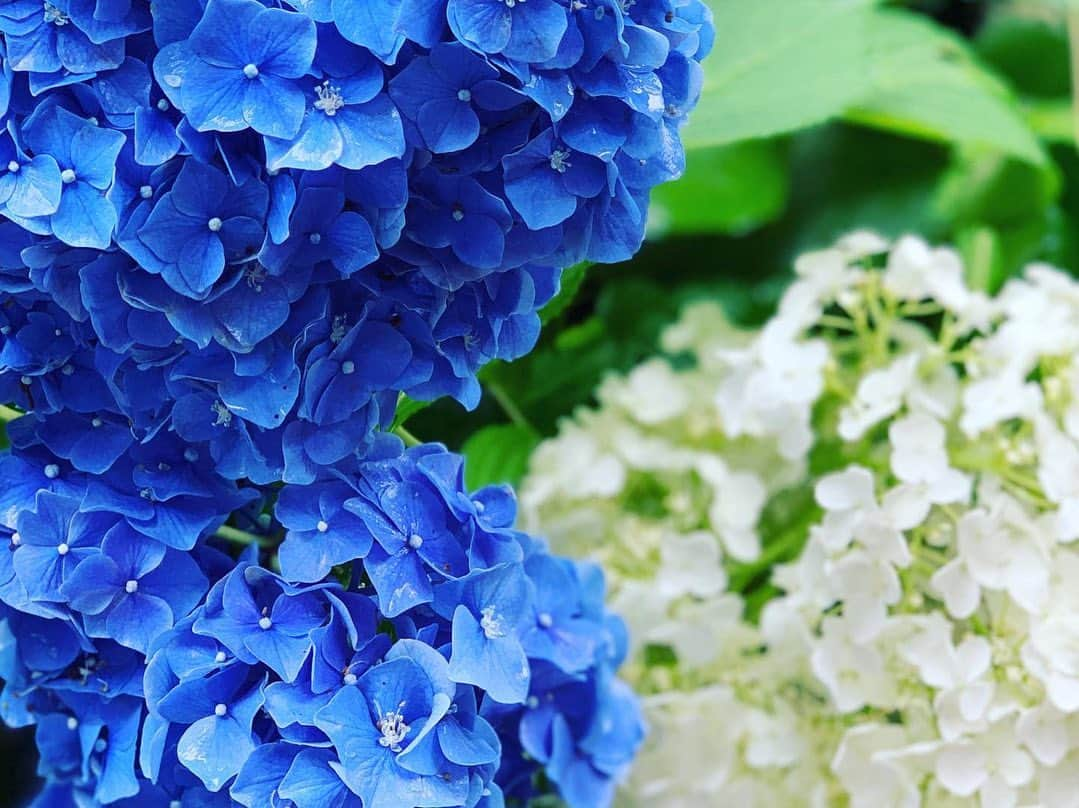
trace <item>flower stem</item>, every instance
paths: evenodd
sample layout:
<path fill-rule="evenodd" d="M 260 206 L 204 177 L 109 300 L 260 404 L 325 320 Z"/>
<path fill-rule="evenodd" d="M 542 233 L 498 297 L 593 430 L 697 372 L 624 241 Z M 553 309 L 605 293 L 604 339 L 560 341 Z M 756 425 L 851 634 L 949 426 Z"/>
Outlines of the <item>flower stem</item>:
<path fill-rule="evenodd" d="M 398 426 L 392 430 L 394 434 L 401 438 L 408 447 L 413 447 L 421 445 L 423 442 L 410 432 L 403 426 Z"/>
<path fill-rule="evenodd" d="M 530 422 L 502 385 L 494 381 L 488 381 L 486 386 L 505 413 L 515 425 L 532 429 Z"/>
<path fill-rule="evenodd" d="M 265 547 L 272 546 L 273 542 L 271 538 L 250 533 L 228 525 L 220 525 L 215 532 L 216 536 L 230 542 L 244 545 L 255 544 Z"/>

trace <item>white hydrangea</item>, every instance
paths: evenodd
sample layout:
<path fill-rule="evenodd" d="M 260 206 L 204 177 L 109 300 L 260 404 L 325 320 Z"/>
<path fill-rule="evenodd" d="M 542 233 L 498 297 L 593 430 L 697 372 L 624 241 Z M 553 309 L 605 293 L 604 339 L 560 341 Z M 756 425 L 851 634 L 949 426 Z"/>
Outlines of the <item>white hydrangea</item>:
<path fill-rule="evenodd" d="M 598 408 L 577 412 L 535 454 L 521 495 L 529 526 L 547 533 L 558 550 L 596 558 L 609 570 L 615 607 L 627 617 L 634 639 L 627 676 L 644 695 L 653 735 L 620 800 L 623 806 L 849 806 L 856 808 L 1079 806 L 1079 284 L 1049 266 L 1032 266 L 993 298 L 966 286 L 959 254 L 909 235 L 891 243 L 864 231 L 797 260 L 794 280 L 773 319 L 757 332 L 734 329 L 714 302 L 694 302 L 662 336 L 666 354 L 601 384 Z"/>

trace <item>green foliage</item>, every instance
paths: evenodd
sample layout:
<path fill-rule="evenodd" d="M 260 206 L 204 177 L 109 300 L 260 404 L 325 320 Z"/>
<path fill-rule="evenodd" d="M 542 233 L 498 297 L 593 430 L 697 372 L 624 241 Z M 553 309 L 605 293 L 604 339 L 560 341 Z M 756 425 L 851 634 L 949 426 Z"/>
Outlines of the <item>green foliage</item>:
<path fill-rule="evenodd" d="M 750 2 L 713 2 L 717 44 L 705 65 L 705 86 L 700 103 L 683 137 L 688 148 L 720 145 L 740 140 L 770 136 L 820 123 L 840 113 L 864 93 L 864 71 L 851 68 L 864 66 L 866 55 L 865 41 L 873 10 L 868 0 L 754 0 Z"/>
<path fill-rule="evenodd" d="M 688 169 L 682 180 L 659 187 L 654 193 L 649 218 L 649 230 L 652 235 L 678 235 L 696 233 L 725 233 L 738 234 L 751 231 L 775 218 L 782 213 L 788 198 L 789 182 L 785 144 L 772 140 L 753 140 L 717 147 L 692 151 L 687 155 Z"/>
<path fill-rule="evenodd" d="M 557 295 L 547 303 L 540 312 L 541 323 L 545 325 L 559 316 L 572 304 L 584 281 L 589 264 L 584 261 L 566 269 L 562 274 L 560 288 Z"/>
<path fill-rule="evenodd" d="M 867 46 L 871 55 L 868 60 L 865 92 L 845 113 L 848 120 L 907 135 L 946 142 L 984 145 L 1036 164 L 1044 164 L 1046 156 L 1007 88 L 976 62 L 964 42 L 925 19 L 897 10 L 878 10 L 867 28 Z"/>
<path fill-rule="evenodd" d="M 412 416 L 429 406 L 431 402 L 413 399 L 402 393 L 399 398 L 394 420 L 391 431 L 403 427 Z"/>
<path fill-rule="evenodd" d="M 539 434 L 529 426 L 513 424 L 498 424 L 486 426 L 474 433 L 464 444 L 463 451 L 467 459 L 465 472 L 467 485 L 473 489 L 490 484 L 506 483 L 516 485 L 520 481 L 527 469 L 529 456 L 540 440 Z"/>
<path fill-rule="evenodd" d="M 755 0 L 751 3 L 719 2 L 714 4 L 718 46 L 705 65 L 705 85 L 700 104 L 683 138 L 691 149 L 775 135 L 846 115 L 848 120 L 910 136 L 942 141 L 984 144 L 1040 165 L 1046 158 L 1005 84 L 981 67 L 965 43 L 926 19 L 902 10 L 881 8 L 863 0 Z"/>

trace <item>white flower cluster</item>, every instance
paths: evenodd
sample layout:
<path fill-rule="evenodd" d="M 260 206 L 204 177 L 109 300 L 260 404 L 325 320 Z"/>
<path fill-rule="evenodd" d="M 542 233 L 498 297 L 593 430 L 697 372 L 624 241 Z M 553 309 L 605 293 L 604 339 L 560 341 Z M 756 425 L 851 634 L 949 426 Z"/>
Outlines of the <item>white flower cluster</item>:
<path fill-rule="evenodd" d="M 615 606 L 627 617 L 635 642 L 629 676 L 647 698 L 652 738 L 622 798 L 624 806 L 977 806 L 1079 807 L 1079 284 L 1046 265 L 1031 266 L 993 298 L 967 288 L 958 254 L 907 236 L 893 243 L 859 232 L 830 249 L 803 256 L 777 315 L 756 334 L 734 331 L 713 304 L 695 303 L 662 338 L 667 355 L 601 385 L 598 408 L 579 412 L 536 452 L 521 498 L 532 527 L 545 531 L 559 550 L 597 558 L 612 575 Z"/>

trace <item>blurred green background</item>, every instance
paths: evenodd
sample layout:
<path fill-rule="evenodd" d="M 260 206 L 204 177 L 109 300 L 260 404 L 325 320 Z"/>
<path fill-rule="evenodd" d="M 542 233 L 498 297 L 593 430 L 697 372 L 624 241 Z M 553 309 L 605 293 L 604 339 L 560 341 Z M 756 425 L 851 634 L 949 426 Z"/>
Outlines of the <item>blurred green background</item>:
<path fill-rule="evenodd" d="M 407 429 L 421 439 L 442 441 L 468 455 L 469 484 L 520 481 L 535 443 L 554 432 L 558 419 L 589 401 L 603 373 L 627 369 L 655 351 L 658 333 L 688 299 L 705 296 L 722 301 L 732 319 L 749 325 L 767 318 L 789 277 L 794 256 L 856 228 L 872 228 L 888 236 L 915 230 L 933 241 L 955 243 L 965 256 L 970 284 L 993 291 L 1031 260 L 1045 260 L 1079 274 L 1079 154 L 1075 144 L 1068 15 L 1079 29 L 1079 6 L 1070 12 L 1063 0 L 873 2 L 869 0 L 713 0 L 717 41 L 708 62 L 702 102 L 685 131 L 687 170 L 682 180 L 656 191 L 646 244 L 636 258 L 622 265 L 577 267 L 568 273 L 562 293 L 544 310 L 545 327 L 537 348 L 524 359 L 486 369 L 484 402 L 472 413 L 447 400 L 415 412 L 406 403 Z"/>
<path fill-rule="evenodd" d="M 935 241 L 955 242 L 966 257 L 970 283 L 993 291 L 1030 260 L 1045 260 L 1079 274 L 1079 157 L 1075 141 L 1067 15 L 1079 30 L 1079 8 L 1069 12 L 1063 0 L 923 0 L 891 3 L 866 0 L 713 0 L 717 34 L 699 110 L 685 134 L 688 157 L 685 178 L 658 191 L 649 222 L 649 237 L 639 256 L 625 265 L 577 267 L 567 273 L 563 291 L 544 311 L 545 329 L 535 352 L 511 365 L 492 366 L 484 373 L 485 399 L 472 413 L 447 400 L 425 408 L 406 401 L 398 419 L 419 439 L 442 441 L 469 456 L 469 484 L 520 480 L 534 444 L 554 431 L 559 418 L 588 402 L 603 373 L 627 369 L 655 351 L 658 332 L 688 299 L 705 295 L 722 301 L 733 319 L 750 325 L 767 317 L 788 278 L 793 257 L 854 228 L 871 227 L 889 236 L 914 230 Z M 33 742 L 26 732 L 0 735 L 0 805 L 17 805 L 33 781 Z"/>

